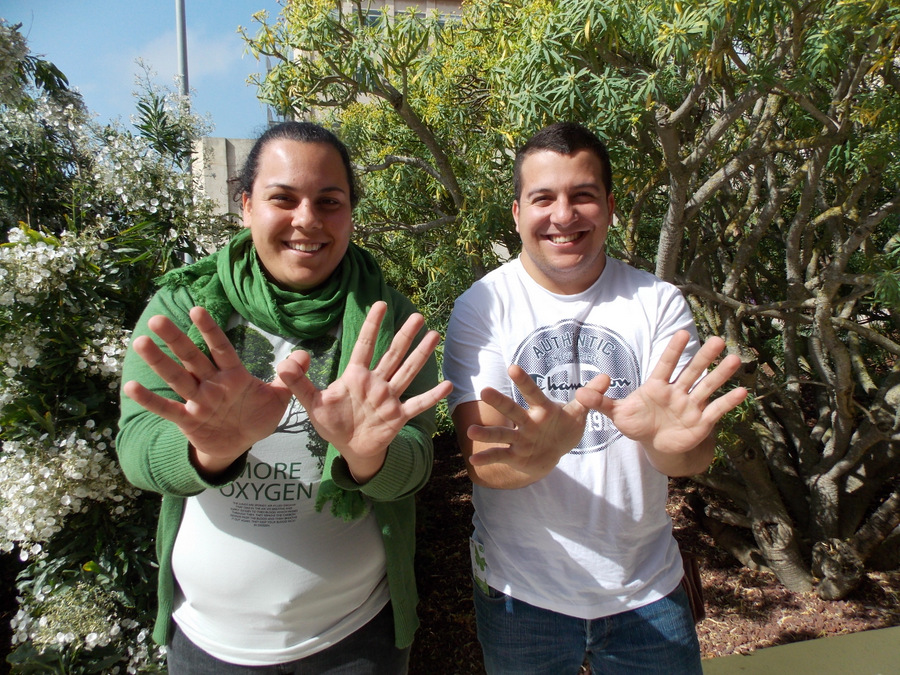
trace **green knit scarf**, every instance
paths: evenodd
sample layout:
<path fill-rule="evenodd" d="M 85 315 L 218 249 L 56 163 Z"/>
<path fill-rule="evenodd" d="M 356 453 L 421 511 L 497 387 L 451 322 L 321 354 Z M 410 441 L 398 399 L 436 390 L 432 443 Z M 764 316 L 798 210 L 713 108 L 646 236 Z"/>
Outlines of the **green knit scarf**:
<path fill-rule="evenodd" d="M 376 363 L 389 347 L 392 339 L 394 322 L 389 291 L 377 262 L 370 254 L 351 242 L 341 263 L 325 283 L 307 292 L 283 290 L 269 281 L 256 254 L 248 228 L 229 240 L 225 248 L 191 265 L 171 271 L 158 280 L 161 286 L 174 287 L 186 286 L 197 305 L 204 307 L 223 329 L 234 311 L 259 328 L 276 335 L 306 339 L 320 337 L 329 331 L 338 320 L 342 320 L 338 376 L 344 371 L 365 318 L 373 303 L 380 300 L 388 301 L 388 311 L 379 331 L 372 363 Z M 358 518 L 366 512 L 366 504 L 359 491 L 346 491 L 336 485 L 331 476 L 333 462 L 339 453 L 329 442 L 315 508 L 320 511 L 329 500 L 332 514 L 348 521 Z M 208 349 L 198 329 L 193 325 L 187 335 L 208 354 Z"/>

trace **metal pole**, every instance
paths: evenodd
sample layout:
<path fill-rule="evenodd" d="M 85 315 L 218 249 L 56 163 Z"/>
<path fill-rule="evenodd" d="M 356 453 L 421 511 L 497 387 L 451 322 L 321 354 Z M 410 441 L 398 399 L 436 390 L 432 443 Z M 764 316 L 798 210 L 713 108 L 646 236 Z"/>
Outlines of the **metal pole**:
<path fill-rule="evenodd" d="M 175 0 L 176 24 L 176 48 L 178 56 L 178 75 L 182 96 L 189 97 L 189 91 L 186 30 L 185 11 L 185 4 L 184 0 Z M 190 264 L 194 262 L 193 257 L 188 253 L 183 253 L 184 264 Z"/>
<path fill-rule="evenodd" d="M 176 20 L 176 37 L 178 57 L 179 62 L 178 69 L 178 75 L 180 83 L 182 96 L 189 96 L 187 49 L 185 11 L 185 4 L 184 0 L 175 0 Z"/>

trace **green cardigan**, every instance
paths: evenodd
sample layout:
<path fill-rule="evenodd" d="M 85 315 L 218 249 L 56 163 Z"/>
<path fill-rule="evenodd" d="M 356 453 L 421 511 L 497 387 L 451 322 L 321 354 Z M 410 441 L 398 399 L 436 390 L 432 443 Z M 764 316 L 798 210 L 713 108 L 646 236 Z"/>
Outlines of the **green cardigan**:
<path fill-rule="evenodd" d="M 166 645 L 171 637 L 175 586 L 171 557 L 186 498 L 208 489 L 217 489 L 237 478 L 245 467 L 246 455 L 237 461 L 220 483 L 209 483 L 202 478 L 189 461 L 188 442 L 176 425 L 146 410 L 123 394 L 116 448 L 124 474 L 136 487 L 163 494 L 156 544 L 159 566 L 157 619 L 153 635 L 155 642 Z M 344 460 L 338 456 L 332 467 L 332 479 L 344 490 L 358 490 L 371 500 L 385 547 L 388 582 L 394 617 L 396 645 L 400 649 L 410 645 L 419 622 L 416 614 L 417 596 L 414 574 L 415 533 L 415 492 L 422 488 L 430 476 L 433 460 L 432 437 L 436 430 L 433 408 L 409 421 L 390 445 L 384 464 L 379 473 L 362 486 L 354 481 Z M 191 324 L 188 312 L 195 304 L 184 287 L 173 290 L 164 287 L 152 298 L 137 324 L 132 336 L 149 335 L 170 355 L 169 349 L 147 328 L 147 320 L 154 315 L 164 314 L 186 333 Z M 122 381 L 136 380 L 155 393 L 175 400 L 179 397 L 130 349 L 124 360 Z M 406 391 L 404 397 L 411 397 L 428 390 L 438 383 L 437 360 L 432 356 Z M 396 331 L 415 310 L 411 302 L 397 291 L 391 289 Z"/>

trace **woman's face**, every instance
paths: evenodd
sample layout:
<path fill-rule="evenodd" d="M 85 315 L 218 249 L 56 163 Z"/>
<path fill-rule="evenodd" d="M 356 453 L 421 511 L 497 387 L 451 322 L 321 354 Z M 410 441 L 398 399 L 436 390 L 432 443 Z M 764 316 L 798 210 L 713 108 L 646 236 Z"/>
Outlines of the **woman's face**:
<path fill-rule="evenodd" d="M 250 195 L 244 194 L 242 200 L 244 226 L 250 228 L 253 241 L 264 269 L 272 280 L 284 289 L 300 291 L 309 290 L 323 283 L 337 267 L 347 250 L 353 228 L 348 177 L 339 152 L 329 144 L 278 139 L 267 142 L 260 153 L 257 173 Z"/>

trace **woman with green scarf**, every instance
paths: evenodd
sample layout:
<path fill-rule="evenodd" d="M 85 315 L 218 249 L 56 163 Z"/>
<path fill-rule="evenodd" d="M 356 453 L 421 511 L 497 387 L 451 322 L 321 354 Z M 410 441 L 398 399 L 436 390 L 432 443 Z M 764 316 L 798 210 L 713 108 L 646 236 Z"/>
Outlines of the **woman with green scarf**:
<path fill-rule="evenodd" d="M 375 259 L 350 241 L 357 190 L 347 150 L 333 134 L 315 124 L 290 122 L 270 128 L 255 144 L 238 179 L 245 229 L 219 252 L 166 275 L 136 327 L 124 366 L 118 453 L 125 473 L 136 486 L 163 494 L 156 548 L 159 560 L 159 608 L 154 638 L 168 647 L 169 674 L 314 673 L 398 674 L 407 672 L 409 649 L 417 624 L 415 583 L 413 575 L 415 495 L 431 473 L 435 405 L 452 387 L 438 378 L 433 352 L 439 340 L 404 296 L 386 285 Z"/>

